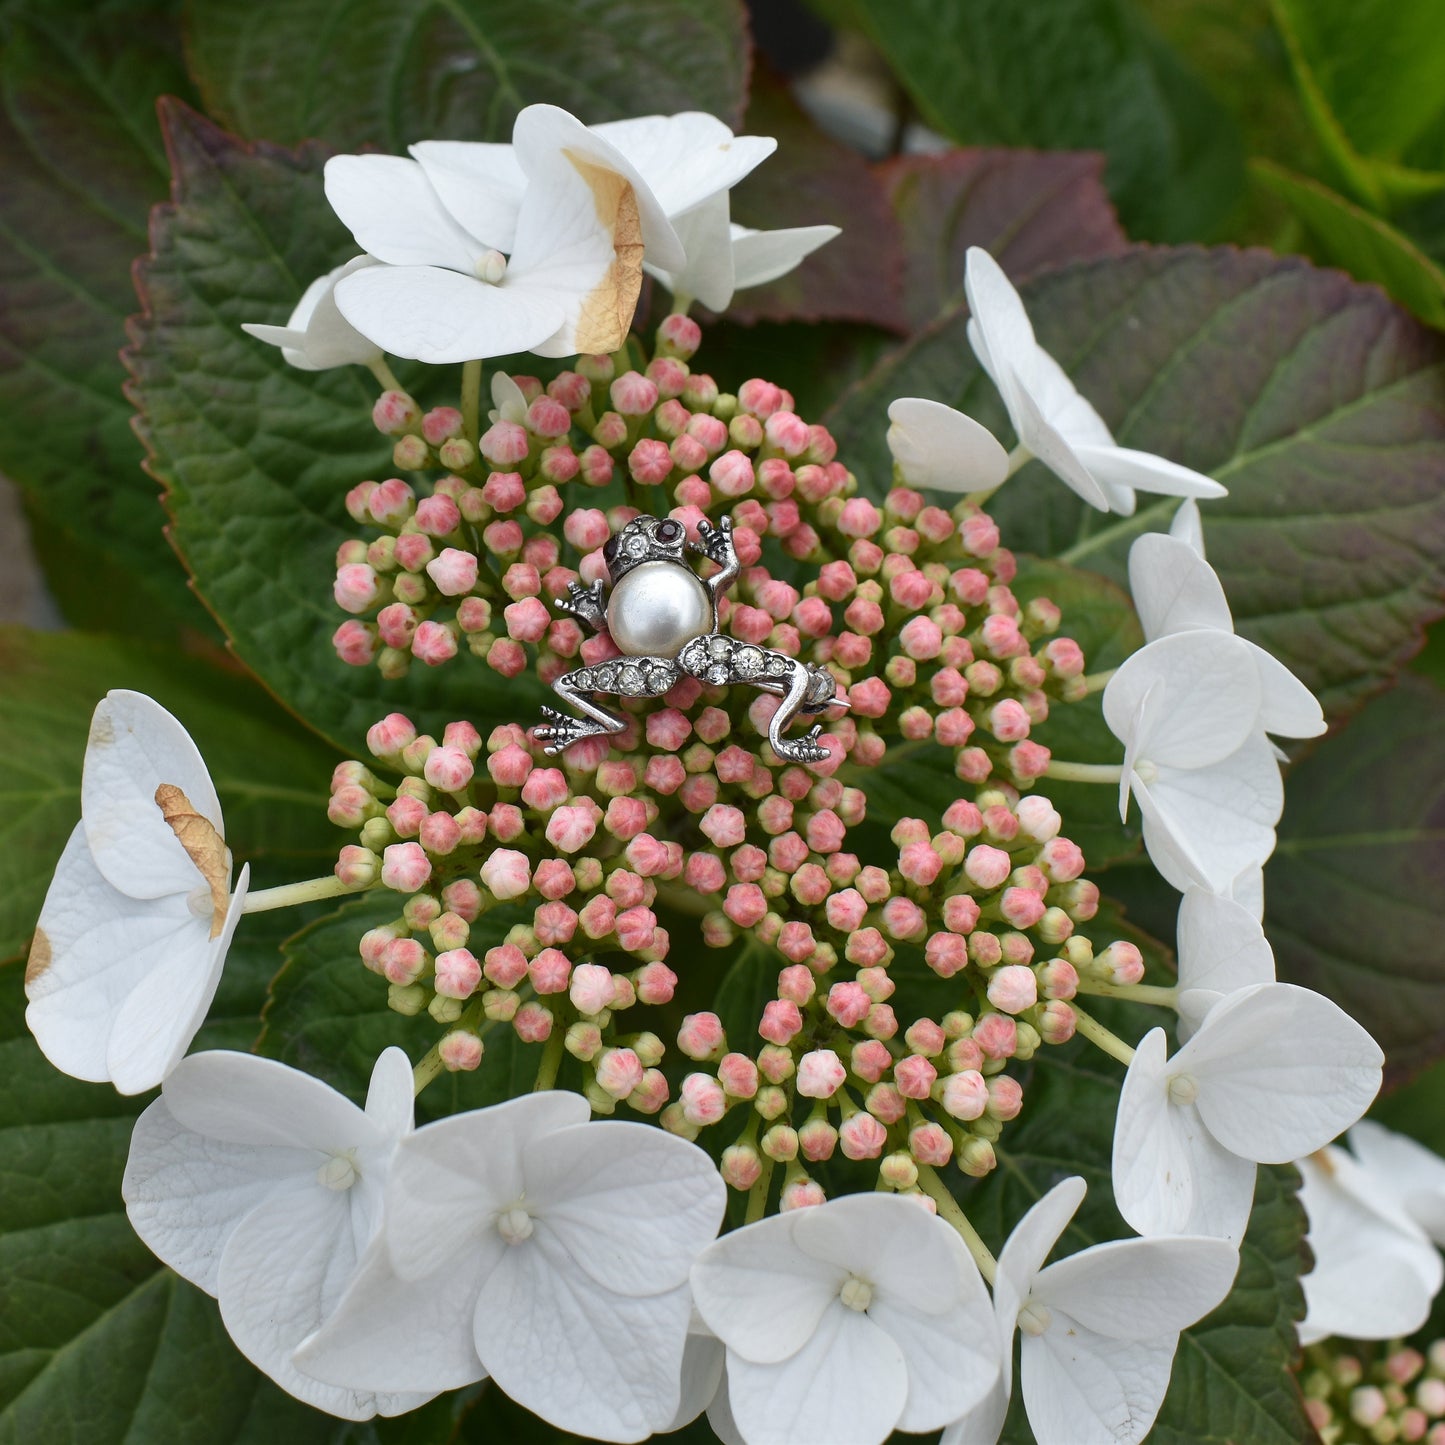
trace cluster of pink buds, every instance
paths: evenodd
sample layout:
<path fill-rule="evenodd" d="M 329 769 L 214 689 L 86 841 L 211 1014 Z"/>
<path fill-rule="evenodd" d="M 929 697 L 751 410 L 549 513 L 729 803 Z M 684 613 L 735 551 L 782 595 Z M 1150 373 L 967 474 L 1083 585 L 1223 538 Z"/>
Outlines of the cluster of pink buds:
<path fill-rule="evenodd" d="M 1328 1343 L 1311 1347 L 1312 1366 L 1301 1380 L 1309 1420 L 1327 1445 L 1445 1445 L 1445 1340 L 1436 1340 L 1425 1355 L 1407 1346 L 1395 1346 L 1369 1361 L 1352 1352 L 1330 1356 Z"/>
<path fill-rule="evenodd" d="M 719 1125 L 721 1171 L 734 1188 L 766 1193 L 775 1164 L 784 1164 L 783 1207 L 817 1203 L 825 1196 L 810 1170 L 835 1157 L 872 1163 L 880 1186 L 933 1202 L 937 1168 L 984 1176 L 996 1166 L 995 1143 L 1024 1100 L 1009 1063 L 1071 1039 L 1082 1021 L 1074 996 L 1140 984 L 1144 959 L 1126 940 L 1098 948 L 1083 931 L 1100 899 L 1050 800 L 1031 791 L 1050 759 L 1033 734 L 1055 705 L 1085 696 L 1084 657 L 1050 600 L 1015 596 L 1016 564 L 989 516 L 965 499 L 948 511 L 899 486 L 877 504 L 861 495 L 826 429 L 801 420 L 784 388 L 756 378 L 729 394 L 689 365 L 701 335 L 693 321 L 670 316 L 645 369 L 618 373 L 610 357 L 585 357 L 546 386 L 519 376 L 497 390 L 510 398 L 473 447 L 450 409 L 421 415 L 403 396 L 384 395 L 376 413 L 405 471 L 446 470 L 420 501 L 404 482 L 363 483 L 347 504 L 384 535 L 345 547 L 337 597 L 358 616 L 338 633 L 338 646 L 390 674 L 467 650 L 507 677 L 530 665 L 545 680 L 616 653 L 606 633 L 590 638 L 549 606 L 573 581 L 603 578 L 602 543 L 639 510 L 674 516 L 696 538 L 700 521 L 729 516 L 742 573 L 719 607 L 719 626 L 736 637 L 831 669 L 851 708 L 821 733 L 829 756 L 809 766 L 786 763 L 761 741 L 778 698 L 685 678 L 660 700 L 629 700 L 630 722 L 619 735 L 583 739 L 550 761 L 521 726 L 449 725 L 439 743 L 395 713 L 370 731 L 373 764 L 338 768 L 331 817 L 359 834 L 337 865 L 346 880 L 404 894 L 398 917 L 362 939 L 362 960 L 387 980 L 394 1009 L 429 1014 L 449 1031 L 439 1047 L 446 1068 L 476 1067 L 486 1026 L 502 1022 L 550 1051 L 545 1078 L 569 1055 L 599 1113 L 624 1103 L 690 1138 Z M 660 920 L 696 919 L 704 945 L 724 949 L 746 934 L 780 957 L 775 996 L 731 1044 L 714 1012 L 675 1013 L 622 1029 L 625 1010 L 674 1000 L 670 934 Z M 867 822 L 869 772 L 906 751 L 927 756 L 969 790 L 935 815 L 899 819 L 884 850 Z M 558 488 L 618 481 L 627 501 L 563 511 Z M 920 979 L 946 1004 L 926 1017 L 898 1011 Z M 764 551 L 810 569 L 794 586 L 763 561 Z"/>

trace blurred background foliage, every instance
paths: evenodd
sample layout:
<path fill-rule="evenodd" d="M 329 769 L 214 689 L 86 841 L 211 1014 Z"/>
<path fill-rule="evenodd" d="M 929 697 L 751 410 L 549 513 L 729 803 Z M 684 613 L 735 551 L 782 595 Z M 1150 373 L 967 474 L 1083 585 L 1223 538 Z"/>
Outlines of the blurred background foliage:
<path fill-rule="evenodd" d="M 212 1304 L 159 1268 L 128 1231 L 116 1191 L 135 1102 L 58 1076 L 40 1061 L 21 1023 L 23 953 L 55 857 L 78 812 L 79 770 L 90 706 L 108 686 L 139 686 L 182 714 L 212 763 L 235 843 L 264 886 L 320 867 L 337 842 L 320 805 L 331 766 L 378 708 L 375 678 L 331 666 L 325 564 L 340 535 L 339 484 L 389 462 L 361 427 L 355 377 L 300 378 L 242 340 L 234 322 L 290 309 L 287 275 L 312 276 L 348 252 L 316 182 L 326 149 L 399 148 L 422 136 L 504 139 L 521 104 L 550 99 L 589 119 L 699 107 L 781 140 L 779 154 L 734 194 L 735 218 L 762 227 L 838 220 L 846 234 L 791 277 L 749 293 L 707 331 L 706 365 L 724 379 L 774 375 L 837 430 L 861 475 L 887 478 L 878 417 L 893 384 L 968 404 L 997 425 L 960 335 L 963 250 L 987 245 L 1038 302 L 1041 337 L 1072 371 L 1101 348 L 1095 399 L 1132 424 L 1144 382 L 1124 365 L 1142 316 L 1160 366 L 1237 297 L 1257 320 L 1205 347 L 1213 393 L 1150 399 L 1129 442 L 1243 470 L 1210 538 L 1243 631 L 1280 652 L 1325 695 L 1332 735 L 1295 756 L 1267 920 L 1283 974 L 1325 989 L 1370 1023 L 1390 1051 L 1392 1085 L 1377 1114 L 1445 1152 L 1445 968 L 1438 921 L 1445 868 L 1444 636 L 1439 626 L 1445 387 L 1442 343 L 1369 291 L 1277 261 L 1298 254 L 1383 291 L 1425 328 L 1445 328 L 1445 20 L 1435 0 L 811 0 L 22 0 L 0 0 L 0 469 L 17 487 L 61 635 L 0 627 L 0 1062 L 0 1445 L 186 1445 L 203 1419 L 211 1441 L 361 1444 L 560 1439 L 491 1390 L 447 1398 L 406 1419 L 351 1427 L 295 1405 L 230 1351 Z M 1293 1350 L 1302 1222 L 1288 1169 L 1264 1175 L 1238 1295 L 1188 1337 L 1155 1441 L 1229 1438 L 1270 1445 L 1310 1439 L 1296 1393 L 1279 1387 Z M 259 1048 L 350 1084 L 365 1071 L 357 1048 L 397 1026 L 344 951 L 352 920 L 317 913 L 252 928 L 235 951 L 203 1045 Z M 1010 1166 L 969 1202 L 993 1242 L 1066 1161 L 1098 1183 L 1070 1245 L 1120 1231 L 1105 1186 L 1113 1073 L 1078 1055 L 1033 1081 Z M 1007 542 L 1083 564 L 1026 562 L 1019 584 L 1057 597 L 1097 666 L 1136 645 L 1137 624 L 1118 584 L 1126 537 L 1024 476 L 999 503 Z M 1156 973 L 1167 976 L 1176 897 L 1139 860 L 1138 836 L 1095 798 L 1068 798 L 1066 813 Z M 1284 454 L 1258 466 L 1216 413 L 1265 400 L 1258 359 L 1294 364 Z M 1278 537 L 1311 567 L 1329 607 L 1280 609 L 1269 587 Z M 947 777 L 907 759 L 869 785 L 879 806 L 902 812 Z M 743 955 L 724 987 L 744 1004 L 768 965 Z M 457 708 L 461 676 L 421 689 L 421 708 Z M 478 689 L 472 716 L 513 716 L 517 701 Z M 290 475 L 287 448 L 323 437 L 302 476 Z M 1070 744 L 1111 746 L 1082 710 Z M 13 569 L 26 539 L 4 536 Z"/>

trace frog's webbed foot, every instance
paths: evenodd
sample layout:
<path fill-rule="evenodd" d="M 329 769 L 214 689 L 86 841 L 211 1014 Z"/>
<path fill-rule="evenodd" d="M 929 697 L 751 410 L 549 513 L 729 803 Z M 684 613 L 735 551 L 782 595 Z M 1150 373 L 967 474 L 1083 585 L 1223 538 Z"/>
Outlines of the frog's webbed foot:
<path fill-rule="evenodd" d="M 595 631 L 602 631 L 605 625 L 604 585 L 600 579 L 595 581 L 589 586 L 584 586 L 579 582 L 569 583 L 566 594 L 556 600 L 555 604 L 559 610 L 570 614 L 587 624 Z"/>
<path fill-rule="evenodd" d="M 740 562 L 736 552 L 732 534 L 732 523 L 730 517 L 723 515 L 715 526 L 704 518 L 698 522 L 699 542 L 693 546 L 722 569 L 705 582 L 716 606 L 719 597 L 729 588 L 740 572 Z"/>

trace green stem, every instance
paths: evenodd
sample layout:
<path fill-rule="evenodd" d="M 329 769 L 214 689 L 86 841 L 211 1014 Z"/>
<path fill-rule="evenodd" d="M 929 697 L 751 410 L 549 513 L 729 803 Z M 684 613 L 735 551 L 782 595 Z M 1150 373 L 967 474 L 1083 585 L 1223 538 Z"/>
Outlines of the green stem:
<path fill-rule="evenodd" d="M 1071 782 L 1118 785 L 1123 775 L 1122 764 L 1091 764 L 1051 759 L 1044 775 L 1056 779 Z"/>
<path fill-rule="evenodd" d="M 393 391 L 404 392 L 404 388 L 389 367 L 383 358 L 379 357 L 366 363 L 368 367 L 384 391 Z"/>
<path fill-rule="evenodd" d="M 1127 1066 L 1131 1065 L 1136 1052 L 1104 1026 L 1074 1004 L 1077 1031 L 1107 1054 Z"/>
<path fill-rule="evenodd" d="M 986 1281 L 991 1285 L 997 1273 L 997 1262 L 964 1213 L 961 1207 L 932 1166 L 920 1164 L 918 1174 L 920 1188 L 937 1204 L 939 1217 L 947 1221 L 960 1235 Z"/>
<path fill-rule="evenodd" d="M 553 1029 L 546 1042 L 533 1087 L 534 1093 L 548 1090 L 554 1087 L 564 1050 L 565 1031 L 561 1026 L 560 1020 L 554 1019 Z"/>
<path fill-rule="evenodd" d="M 1124 999 L 1135 1002 L 1171 1008 L 1176 1008 L 1178 990 L 1174 988 L 1144 985 L 1119 985 L 1103 982 L 1080 980 L 1077 989 L 1078 994 L 1101 997 Z"/>
<path fill-rule="evenodd" d="M 256 913 L 361 892 L 374 885 L 347 885 L 334 875 L 325 875 L 316 879 L 249 892 L 242 905 L 242 913 Z"/>
<path fill-rule="evenodd" d="M 687 315 L 695 299 L 681 292 L 674 294 L 671 314 Z"/>
<path fill-rule="evenodd" d="M 463 362 L 461 390 L 461 406 L 464 436 L 475 445 L 479 439 L 480 398 L 483 375 L 483 362 L 479 359 Z"/>
<path fill-rule="evenodd" d="M 762 1155 L 762 1171 L 749 1192 L 744 1220 L 745 1224 L 755 1223 L 762 1219 L 766 1211 L 775 1161 L 767 1155 Z"/>
<path fill-rule="evenodd" d="M 1106 687 L 1118 670 L 1118 667 L 1084 676 L 1085 689 L 1086 695 L 1101 691 Z"/>

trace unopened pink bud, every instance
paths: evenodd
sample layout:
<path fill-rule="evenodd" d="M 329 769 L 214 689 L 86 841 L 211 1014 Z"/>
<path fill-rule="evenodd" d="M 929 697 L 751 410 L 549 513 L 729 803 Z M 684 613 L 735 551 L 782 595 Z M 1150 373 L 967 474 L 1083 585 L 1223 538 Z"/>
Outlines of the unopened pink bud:
<path fill-rule="evenodd" d="M 723 1089 L 715 1077 L 701 1073 L 693 1073 L 686 1076 L 682 1082 L 679 1095 L 683 1115 L 690 1124 L 700 1127 L 715 1123 L 723 1117 L 727 1107 L 727 1099 Z"/>
<path fill-rule="evenodd" d="M 759 1085 L 759 1071 L 754 1061 L 741 1053 L 729 1052 L 718 1063 L 717 1076 L 725 1091 L 731 1098 L 750 1099 L 756 1095 Z"/>
<path fill-rule="evenodd" d="M 999 904 L 1001 914 L 1009 924 L 1018 929 L 1026 929 L 1035 926 L 1042 918 L 1046 910 L 1045 901 L 1036 891 L 1022 887 L 1012 887 L 1005 890 Z"/>
<path fill-rule="evenodd" d="M 786 999 L 768 1001 L 764 1008 L 758 1031 L 763 1038 L 773 1044 L 786 1045 L 801 1031 L 803 1022 L 800 1010 L 796 1004 Z"/>
<path fill-rule="evenodd" d="M 379 396 L 372 409 L 372 420 L 377 429 L 385 435 L 398 436 L 414 430 L 419 426 L 422 416 L 420 409 L 412 398 L 403 391 L 389 389 Z"/>
<path fill-rule="evenodd" d="M 804 1097 L 825 1099 L 832 1097 L 842 1086 L 846 1078 L 846 1070 L 837 1054 L 832 1049 L 817 1049 L 804 1054 L 797 1063 L 797 1092 Z"/>
<path fill-rule="evenodd" d="M 1002 885 L 1012 872 L 1012 862 L 1008 853 L 981 843 L 970 850 L 965 860 L 964 870 L 969 879 L 979 887 L 986 890 L 992 890 Z"/>
<path fill-rule="evenodd" d="M 1007 1122 L 1017 1117 L 1022 1107 L 1023 1090 L 1016 1080 L 1005 1074 L 998 1074 L 988 1080 L 988 1092 L 989 1100 L 986 1112 L 992 1118 Z"/>
<path fill-rule="evenodd" d="M 1096 967 L 1106 971 L 1110 982 L 1121 985 L 1131 985 L 1139 983 L 1143 980 L 1145 972 L 1144 960 L 1141 952 L 1135 945 L 1126 941 L 1116 941 L 1094 958 Z"/>
<path fill-rule="evenodd" d="M 1066 1002 L 1057 999 L 1048 1001 L 1040 1011 L 1037 1021 L 1038 1032 L 1045 1043 L 1055 1045 L 1064 1043 L 1074 1036 L 1077 1026 L 1077 1016 L 1073 1008 Z"/>
<path fill-rule="evenodd" d="M 870 1113 L 860 1111 L 844 1122 L 839 1129 L 839 1145 L 845 1157 L 854 1160 L 872 1159 L 879 1157 L 887 1141 L 887 1127 Z"/>
<path fill-rule="evenodd" d="M 926 1058 L 916 1053 L 899 1060 L 894 1066 L 894 1081 L 899 1091 L 904 1097 L 919 1100 L 929 1098 L 934 1084 L 938 1076 L 936 1067 Z"/>
<path fill-rule="evenodd" d="M 609 1096 L 618 1100 L 626 1099 L 641 1085 L 644 1071 L 643 1066 L 632 1048 L 613 1048 L 604 1050 L 595 1061 L 595 1076 L 598 1086 Z"/>
<path fill-rule="evenodd" d="M 704 1061 L 717 1058 L 725 1047 L 725 1036 L 721 1021 L 716 1014 L 709 1012 L 687 1014 L 678 1032 L 678 1048 L 688 1057 L 698 1061 Z"/>
<path fill-rule="evenodd" d="M 889 899 L 882 909 L 883 930 L 896 941 L 923 939 L 927 931 L 927 918 L 921 907 L 909 899 L 897 897 Z"/>
<path fill-rule="evenodd" d="M 989 1098 L 987 1083 L 981 1073 L 970 1069 L 955 1073 L 945 1078 L 940 1102 L 945 1111 L 953 1118 L 967 1122 L 981 1117 L 986 1109 Z"/>
<path fill-rule="evenodd" d="M 1001 1013 L 987 1013 L 974 1027 L 972 1038 L 987 1059 L 1001 1060 L 1012 1057 L 1017 1047 L 1018 1036 L 1016 1023 L 1013 1018 Z"/>
<path fill-rule="evenodd" d="M 480 871 L 481 881 L 499 902 L 522 896 L 528 891 L 530 884 L 530 866 L 526 855 L 518 851 L 509 849 L 497 849 L 484 862 Z"/>
<path fill-rule="evenodd" d="M 821 1185 L 815 1181 L 805 1177 L 789 1181 L 782 1190 L 780 1201 L 780 1212 L 789 1212 L 799 1209 L 819 1206 L 826 1202 L 826 1195 Z"/>
<path fill-rule="evenodd" d="M 439 1059 L 448 1071 L 474 1071 L 480 1065 L 484 1050 L 483 1041 L 473 1032 L 466 1029 L 454 1029 L 445 1034 L 437 1046 Z"/>
<path fill-rule="evenodd" d="M 425 886 L 431 876 L 432 868 L 424 850 L 415 841 L 388 845 L 384 850 L 381 876 L 384 886 L 400 892 L 413 893 Z"/>

